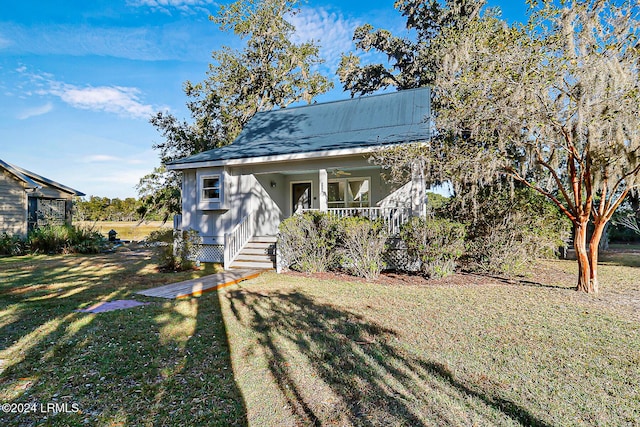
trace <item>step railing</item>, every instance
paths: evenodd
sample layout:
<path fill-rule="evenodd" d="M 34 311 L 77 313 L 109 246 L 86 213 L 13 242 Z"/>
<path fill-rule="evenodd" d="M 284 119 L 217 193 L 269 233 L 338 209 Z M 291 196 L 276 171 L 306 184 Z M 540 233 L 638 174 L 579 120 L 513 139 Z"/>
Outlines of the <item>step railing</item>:
<path fill-rule="evenodd" d="M 411 212 L 410 208 L 392 207 L 355 207 L 351 208 L 328 208 L 327 213 L 341 218 L 346 217 L 364 217 L 373 220 L 382 218 L 386 226 L 389 236 L 395 236 L 399 234 L 401 226 L 407 222 L 411 216 Z M 314 211 L 318 212 L 318 209 L 303 209 L 302 212 Z"/>
<path fill-rule="evenodd" d="M 251 213 L 243 218 L 230 232 L 225 234 L 224 239 L 224 270 L 230 268 L 231 263 L 236 259 L 241 250 L 253 236 L 255 231 L 255 214 Z"/>

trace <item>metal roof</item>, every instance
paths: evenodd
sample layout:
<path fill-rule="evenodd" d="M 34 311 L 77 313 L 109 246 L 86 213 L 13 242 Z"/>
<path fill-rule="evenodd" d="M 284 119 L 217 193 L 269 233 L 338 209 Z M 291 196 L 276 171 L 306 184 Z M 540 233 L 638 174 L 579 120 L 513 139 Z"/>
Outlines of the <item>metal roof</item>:
<path fill-rule="evenodd" d="M 44 177 L 14 165 L 5 162 L 0 159 L 0 167 L 6 170 L 20 180 L 26 183 L 28 189 L 38 189 L 42 188 L 42 184 L 59 189 L 60 190 L 67 193 L 78 196 L 84 196 L 85 194 Z"/>
<path fill-rule="evenodd" d="M 204 152 L 171 162 L 172 165 L 302 153 L 325 152 L 331 150 L 370 147 L 397 143 L 423 141 L 428 139 L 430 135 L 427 121 L 430 117 L 430 88 L 419 88 L 390 93 L 290 108 L 281 109 L 257 113 L 246 125 L 238 137 L 232 144 Z"/>

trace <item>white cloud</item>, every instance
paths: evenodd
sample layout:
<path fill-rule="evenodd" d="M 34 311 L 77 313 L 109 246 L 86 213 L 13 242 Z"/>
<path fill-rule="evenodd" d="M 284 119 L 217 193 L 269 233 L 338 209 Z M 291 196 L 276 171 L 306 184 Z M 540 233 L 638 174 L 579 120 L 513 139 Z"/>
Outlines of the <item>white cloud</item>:
<path fill-rule="evenodd" d="M 59 97 L 65 102 L 75 108 L 97 111 L 102 111 L 137 118 L 147 118 L 153 114 L 154 110 L 152 106 L 141 102 L 139 98 L 140 92 L 137 88 L 114 86 L 88 87 L 83 88 L 67 84 L 60 84 L 54 86 L 50 91 L 50 93 Z"/>
<path fill-rule="evenodd" d="M 136 87 L 110 86 L 79 86 L 57 81 L 54 76 L 48 73 L 32 73 L 26 67 L 22 66 L 14 70 L 22 75 L 25 81 L 16 83 L 15 87 L 22 97 L 38 96 L 47 97 L 53 96 L 57 97 L 65 103 L 75 108 L 79 109 L 111 113 L 126 117 L 137 119 L 148 119 L 156 111 L 163 108 L 157 108 L 149 104 L 145 104 L 141 98 L 141 91 Z M 24 119 L 49 112 L 54 106 L 49 101 L 46 105 L 24 111 L 18 117 Z"/>
<path fill-rule="evenodd" d="M 333 73 L 337 69 L 342 53 L 349 51 L 352 47 L 352 39 L 355 28 L 360 24 L 358 21 L 346 18 L 341 14 L 329 10 L 321 7 L 319 8 L 303 8 L 300 12 L 288 18 L 289 22 L 296 27 L 296 32 L 294 36 L 294 41 L 298 43 L 313 40 L 320 46 L 320 56 L 326 60 L 326 65 Z"/>
<path fill-rule="evenodd" d="M 122 160 L 118 157 L 109 155 L 101 154 L 97 154 L 95 155 L 91 155 L 83 157 L 83 161 L 87 163 L 93 163 L 110 162 L 118 161 Z"/>
<path fill-rule="evenodd" d="M 33 117 L 45 114 L 49 112 L 53 109 L 53 105 L 51 102 L 47 102 L 45 105 L 39 106 L 23 110 L 22 112 L 17 115 L 17 119 L 24 120 Z"/>

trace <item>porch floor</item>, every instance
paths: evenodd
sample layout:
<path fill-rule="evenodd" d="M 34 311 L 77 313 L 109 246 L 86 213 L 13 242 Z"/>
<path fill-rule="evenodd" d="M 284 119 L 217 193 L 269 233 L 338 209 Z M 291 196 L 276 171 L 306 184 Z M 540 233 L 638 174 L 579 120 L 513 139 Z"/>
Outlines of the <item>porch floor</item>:
<path fill-rule="evenodd" d="M 204 293 L 209 292 L 247 280 L 257 277 L 266 270 L 262 269 L 233 269 L 196 279 L 189 280 L 136 292 L 141 295 L 171 299 L 183 298 L 202 295 Z"/>

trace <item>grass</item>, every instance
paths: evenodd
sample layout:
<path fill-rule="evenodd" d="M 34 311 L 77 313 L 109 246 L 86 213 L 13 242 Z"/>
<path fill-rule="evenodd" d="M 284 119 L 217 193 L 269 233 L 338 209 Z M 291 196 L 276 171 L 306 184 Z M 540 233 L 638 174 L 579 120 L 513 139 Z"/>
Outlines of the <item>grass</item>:
<path fill-rule="evenodd" d="M 163 223 L 160 221 L 152 221 L 140 223 L 136 221 L 124 221 L 120 222 L 116 221 L 75 221 L 74 224 L 83 227 L 87 227 L 97 231 L 107 237 L 109 231 L 113 229 L 117 232 L 117 238 L 124 240 L 139 241 L 143 240 L 153 231 L 155 231 L 161 228 L 170 228 L 174 225 L 170 222 Z"/>
<path fill-rule="evenodd" d="M 134 296 L 150 305 L 96 315 L 74 312 L 98 301 L 131 298 L 134 291 L 205 273 L 158 274 L 151 258 L 134 253 L 118 253 L 105 256 L 33 256 L 0 260 L 0 403 L 65 402 L 78 404 L 81 412 L 68 414 L 0 414 L 1 425 L 32 425 L 38 422 L 55 426 L 92 425 L 245 425 L 268 426 L 320 425 L 399 426 L 452 425 L 533 425 L 640 425 L 640 279 L 633 255 L 601 264 L 601 293 L 595 298 L 571 290 L 576 274 L 574 261 L 550 261 L 540 264 L 532 276 L 514 281 L 465 274 L 422 284 L 374 284 L 270 273 L 200 298 L 170 301 Z"/>
<path fill-rule="evenodd" d="M 640 281 L 637 268 L 602 265 L 602 293 L 596 297 L 579 294 L 570 288 L 576 276 L 573 262 L 548 262 L 539 267 L 540 276 L 513 283 L 467 275 L 422 286 L 349 283 L 269 274 L 221 294 L 236 379 L 245 399 L 249 424 L 265 426 L 274 425 L 521 425 L 545 426 L 560 425 L 640 425 Z"/>
<path fill-rule="evenodd" d="M 243 425 L 245 410 L 231 371 L 227 338 L 216 298 L 167 301 L 133 295 L 134 291 L 211 273 L 212 269 L 195 272 L 169 274 L 158 273 L 154 261 L 144 254 L 123 252 L 110 255 L 0 258 L 0 403 L 59 403 L 76 404 L 80 412 L 21 414 L 0 412 L 0 426 L 44 424 L 54 426 L 203 425 Z M 101 301 L 131 298 L 152 303 L 148 306 L 97 314 L 89 314 L 74 311 Z"/>

